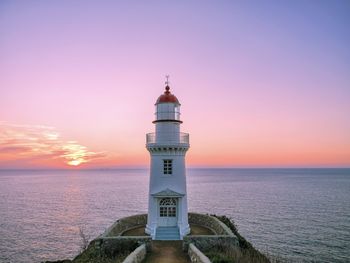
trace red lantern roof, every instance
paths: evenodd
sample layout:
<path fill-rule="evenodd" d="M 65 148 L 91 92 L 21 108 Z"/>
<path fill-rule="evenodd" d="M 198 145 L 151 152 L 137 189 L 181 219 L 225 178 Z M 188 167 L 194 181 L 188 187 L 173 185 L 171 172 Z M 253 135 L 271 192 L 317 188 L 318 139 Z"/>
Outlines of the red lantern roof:
<path fill-rule="evenodd" d="M 167 85 L 165 88 L 165 92 L 157 99 L 156 104 L 163 103 L 173 103 L 180 104 L 178 100 L 175 95 L 171 94 L 170 89 L 171 88 Z"/>

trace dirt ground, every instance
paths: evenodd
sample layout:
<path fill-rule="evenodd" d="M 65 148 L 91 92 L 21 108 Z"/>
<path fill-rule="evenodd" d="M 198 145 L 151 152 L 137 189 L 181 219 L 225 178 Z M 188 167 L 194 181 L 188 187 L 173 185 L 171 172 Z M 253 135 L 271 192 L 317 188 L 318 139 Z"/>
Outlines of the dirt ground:
<path fill-rule="evenodd" d="M 149 235 L 145 233 L 145 226 L 141 226 L 141 227 L 134 228 L 127 231 L 122 234 L 122 236 L 149 236 Z"/>
<path fill-rule="evenodd" d="M 214 235 L 213 231 L 205 227 L 198 225 L 191 224 L 190 227 L 191 230 L 190 235 Z"/>
<path fill-rule="evenodd" d="M 189 257 L 182 249 L 182 241 L 152 241 L 152 252 L 147 254 L 147 255 L 143 263 L 187 263 L 191 262 Z"/>

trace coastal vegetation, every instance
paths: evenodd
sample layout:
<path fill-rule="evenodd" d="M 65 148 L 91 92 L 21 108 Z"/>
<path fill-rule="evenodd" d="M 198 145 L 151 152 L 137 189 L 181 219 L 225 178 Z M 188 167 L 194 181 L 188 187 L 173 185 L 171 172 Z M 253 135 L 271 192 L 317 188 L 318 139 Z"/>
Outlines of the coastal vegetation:
<path fill-rule="evenodd" d="M 74 258 L 72 262 L 77 263 L 112 263 L 121 263 L 130 253 L 136 249 L 139 245 L 137 242 L 135 242 L 129 241 L 131 242 L 121 243 L 119 247 L 117 249 L 113 250 L 113 253 L 101 253 L 101 251 L 97 249 L 93 243 L 90 243 L 90 244 L 86 250 L 85 250 L 80 254 L 76 257 Z"/>
<path fill-rule="evenodd" d="M 53 261 L 47 261 L 44 263 L 119 263 L 123 262 L 126 257 L 139 246 L 139 244 L 130 240 L 129 242 L 120 243 L 115 249 L 106 251 L 102 251 L 96 248 L 94 241 L 91 242 L 85 250 L 84 250 L 72 260 L 67 259 L 63 260 Z"/>
<path fill-rule="evenodd" d="M 237 238 L 239 243 L 239 247 L 223 242 L 219 242 L 214 246 L 209 249 L 202 251 L 213 263 L 231 263 L 235 262 L 246 263 L 267 263 L 276 262 L 275 260 L 271 261 L 268 257 L 253 247 L 253 245 L 249 242 L 239 233 L 237 228 L 233 220 L 225 215 L 219 216 L 215 215 L 210 215 L 215 217 L 225 224 L 235 234 Z"/>
<path fill-rule="evenodd" d="M 84 233 L 83 229 L 80 229 L 79 233 L 81 240 L 81 253 L 72 260 L 67 260 L 51 262 L 46 263 L 66 263 L 70 262 L 79 263 L 118 263 L 122 261 L 141 244 L 146 244 L 147 250 L 146 262 L 150 262 L 160 254 L 165 254 L 169 251 L 176 254 L 168 258 L 179 258 L 180 253 L 183 257 L 183 260 L 178 262 L 187 262 L 189 259 L 187 253 L 187 247 L 192 242 L 214 263 L 278 263 L 283 261 L 265 255 L 256 249 L 239 233 L 233 220 L 226 216 L 209 215 L 190 213 L 189 218 L 198 224 L 191 224 L 191 234 L 182 241 L 152 241 L 144 232 L 145 215 L 136 215 L 129 217 L 120 219 L 99 238 L 92 240 L 89 244 L 89 238 Z M 235 237 L 219 232 L 231 230 Z"/>

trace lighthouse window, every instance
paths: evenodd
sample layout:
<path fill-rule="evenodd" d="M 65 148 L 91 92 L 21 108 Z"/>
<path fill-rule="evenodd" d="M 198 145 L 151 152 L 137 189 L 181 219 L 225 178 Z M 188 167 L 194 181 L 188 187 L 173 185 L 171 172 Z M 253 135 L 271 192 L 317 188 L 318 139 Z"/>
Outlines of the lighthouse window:
<path fill-rule="evenodd" d="M 160 207 L 160 217 L 166 217 L 167 215 L 167 207 Z"/>
<path fill-rule="evenodd" d="M 175 120 L 180 120 L 180 113 L 179 106 L 175 106 L 174 111 L 175 109 Z"/>
<path fill-rule="evenodd" d="M 176 217 L 176 207 L 168 207 L 168 217 Z"/>
<path fill-rule="evenodd" d="M 172 160 L 170 159 L 165 159 L 167 160 L 163 160 L 163 173 L 167 175 L 171 175 L 172 173 Z"/>

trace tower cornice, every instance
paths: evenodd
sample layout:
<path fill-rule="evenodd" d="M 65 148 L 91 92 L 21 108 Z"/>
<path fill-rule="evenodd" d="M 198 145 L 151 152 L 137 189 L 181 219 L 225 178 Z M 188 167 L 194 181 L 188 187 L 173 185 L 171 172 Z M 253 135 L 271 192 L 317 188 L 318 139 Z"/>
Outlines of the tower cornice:
<path fill-rule="evenodd" d="M 180 120 L 168 119 L 159 119 L 161 120 L 156 120 L 151 123 L 169 122 L 171 122 L 182 123 L 184 122 Z"/>

